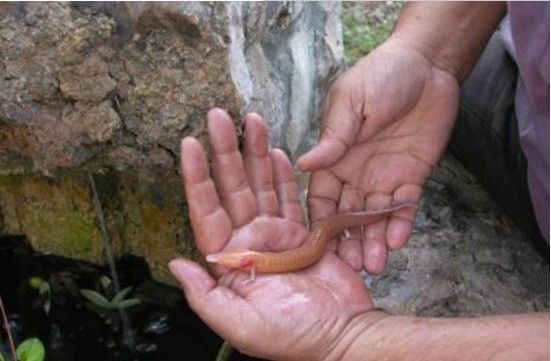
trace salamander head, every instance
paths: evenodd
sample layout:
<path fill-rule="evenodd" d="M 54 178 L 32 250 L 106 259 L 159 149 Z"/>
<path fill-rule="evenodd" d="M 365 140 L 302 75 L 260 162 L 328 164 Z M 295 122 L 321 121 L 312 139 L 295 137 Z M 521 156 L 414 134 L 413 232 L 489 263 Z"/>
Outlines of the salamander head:
<path fill-rule="evenodd" d="M 244 271 L 248 271 L 254 268 L 254 258 L 251 256 L 256 252 L 248 251 L 241 251 L 239 252 L 229 252 L 227 253 L 223 252 L 210 254 L 206 256 L 206 261 L 212 263 L 216 263 L 228 268 L 233 269 L 238 269 Z"/>

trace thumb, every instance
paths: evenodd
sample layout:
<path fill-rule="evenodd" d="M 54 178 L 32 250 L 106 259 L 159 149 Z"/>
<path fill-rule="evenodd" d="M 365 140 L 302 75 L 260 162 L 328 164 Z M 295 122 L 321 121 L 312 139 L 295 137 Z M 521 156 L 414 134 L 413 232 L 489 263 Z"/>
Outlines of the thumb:
<path fill-rule="evenodd" d="M 196 263 L 185 259 L 174 259 L 169 264 L 169 268 L 182 286 L 188 304 L 201 319 L 223 338 L 235 344 L 245 341 L 236 337 L 235 329 L 237 324 L 247 318 L 248 313 L 242 311 L 247 310 L 245 301 L 236 295 L 231 289 L 217 285 L 216 281 L 200 266 Z"/>
<path fill-rule="evenodd" d="M 355 140 L 360 127 L 360 120 L 351 107 L 351 101 L 345 93 L 344 96 L 339 96 L 336 89 L 333 95 L 326 105 L 326 110 L 323 116 L 323 127 L 319 143 L 311 150 L 299 158 L 297 162 L 298 166 L 301 171 L 314 171 L 326 168 L 332 165 L 343 157 L 347 152 Z"/>
<path fill-rule="evenodd" d="M 346 152 L 348 148 L 345 144 L 329 136 L 325 139 L 321 139 L 319 143 L 310 151 L 299 158 L 297 162 L 299 169 L 304 172 L 310 172 L 326 168 L 330 166 L 340 159 Z"/>
<path fill-rule="evenodd" d="M 202 268 L 196 263 L 188 260 L 180 259 L 174 259 L 169 264 L 169 268 L 174 277 L 178 280 L 182 287 L 187 298 L 194 298 L 201 298 L 216 285 L 215 280 Z"/>

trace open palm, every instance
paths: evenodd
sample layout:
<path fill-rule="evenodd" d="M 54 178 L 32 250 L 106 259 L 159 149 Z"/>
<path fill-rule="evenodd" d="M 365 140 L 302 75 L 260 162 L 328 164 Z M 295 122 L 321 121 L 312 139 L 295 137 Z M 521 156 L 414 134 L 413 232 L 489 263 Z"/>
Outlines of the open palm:
<path fill-rule="evenodd" d="M 357 211 L 365 209 L 386 207 L 396 202 L 408 200 L 417 202 L 421 199 L 423 185 L 444 150 L 452 130 L 458 103 L 458 82 L 452 75 L 434 67 L 428 59 L 418 52 L 408 49 L 405 44 L 388 41 L 340 77 L 330 90 L 324 116 L 323 132 L 319 144 L 299 160 L 299 167 L 304 170 L 314 171 L 310 179 L 308 199 L 311 218 L 314 222 L 340 212 Z M 364 230 L 353 230 L 350 237 L 333 245 L 340 257 L 357 270 L 363 267 L 369 272 L 376 274 L 383 271 L 386 263 L 387 249 L 396 249 L 402 247 L 410 236 L 415 213 L 415 209 L 402 209 L 395 212 L 386 219 L 371 225 Z"/>
<path fill-rule="evenodd" d="M 304 359 L 335 352 L 331 340 L 336 342 L 353 317 L 374 308 L 369 292 L 359 276 L 348 266 L 333 254 L 326 254 L 316 265 L 300 272 L 257 276 L 253 282 L 248 282 L 248 275 L 238 271 L 229 271 L 220 267 L 212 270 L 214 278 L 197 264 L 186 260 L 173 260 L 169 266 L 182 285 L 189 304 L 207 324 L 223 337 L 244 352 L 265 358 L 289 358 Z M 182 141 L 181 169 L 196 243 L 203 255 L 235 249 L 248 249 L 278 251 L 294 248 L 307 238 L 308 230 L 304 227 L 297 186 L 293 179 L 292 167 L 286 155 L 280 150 L 268 150 L 267 126 L 257 114 L 248 114 L 245 120 L 245 137 L 243 157 L 239 151 L 234 125 L 227 113 L 219 109 L 212 109 L 208 115 L 208 126 L 212 149 L 212 179 L 210 175 L 206 155 L 201 145 L 195 138 L 187 138 Z"/>

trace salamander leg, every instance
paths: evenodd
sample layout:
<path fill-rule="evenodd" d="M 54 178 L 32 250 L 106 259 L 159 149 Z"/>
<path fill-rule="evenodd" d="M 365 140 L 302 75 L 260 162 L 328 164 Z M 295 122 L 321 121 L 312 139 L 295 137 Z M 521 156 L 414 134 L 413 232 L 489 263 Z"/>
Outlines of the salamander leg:
<path fill-rule="evenodd" d="M 249 284 L 255 281 L 256 275 L 256 271 L 254 267 L 250 269 L 249 278 L 244 282 L 247 284 Z"/>
<path fill-rule="evenodd" d="M 351 235 L 350 234 L 350 233 L 348 229 L 344 229 L 342 233 L 340 238 L 342 239 L 340 240 L 345 240 L 349 239 Z"/>

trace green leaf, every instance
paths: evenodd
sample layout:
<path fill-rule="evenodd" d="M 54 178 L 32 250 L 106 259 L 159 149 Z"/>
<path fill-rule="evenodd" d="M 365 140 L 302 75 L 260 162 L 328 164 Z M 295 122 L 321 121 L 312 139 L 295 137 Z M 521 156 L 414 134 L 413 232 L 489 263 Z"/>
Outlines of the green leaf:
<path fill-rule="evenodd" d="M 49 315 L 50 310 L 51 308 L 51 304 L 50 300 L 46 300 L 43 306 L 43 307 L 46 314 Z"/>
<path fill-rule="evenodd" d="M 112 304 L 118 303 L 124 299 L 129 292 L 131 292 L 131 291 L 133 287 L 131 286 L 130 286 L 123 289 L 114 296 L 111 302 L 114 303 Z"/>
<path fill-rule="evenodd" d="M 0 353 L 0 361 L 6 361 L 3 355 Z"/>
<path fill-rule="evenodd" d="M 105 290 L 112 284 L 112 280 L 109 277 L 105 276 L 101 276 L 99 280 L 104 290 Z"/>
<path fill-rule="evenodd" d="M 41 286 L 40 285 L 45 281 L 40 277 L 36 277 L 38 276 L 34 277 L 31 277 L 29 280 L 29 284 L 32 288 L 37 289 Z"/>
<path fill-rule="evenodd" d="M 39 286 L 38 289 L 40 295 L 44 295 L 45 294 L 50 293 L 50 286 L 48 282 L 43 281 Z"/>
<path fill-rule="evenodd" d="M 140 300 L 136 298 L 131 298 L 133 299 L 128 299 L 115 303 L 113 303 L 113 307 L 115 308 L 122 309 L 130 307 L 141 303 L 141 301 Z"/>
<path fill-rule="evenodd" d="M 16 353 L 17 356 L 20 361 L 43 361 L 45 357 L 45 350 L 44 346 L 41 341 L 37 338 L 30 338 L 21 343 L 17 348 Z"/>
<path fill-rule="evenodd" d="M 93 290 L 85 289 L 81 289 L 80 292 L 83 296 L 95 305 L 99 307 L 107 309 L 111 309 L 112 307 L 111 303 L 104 296 Z"/>

